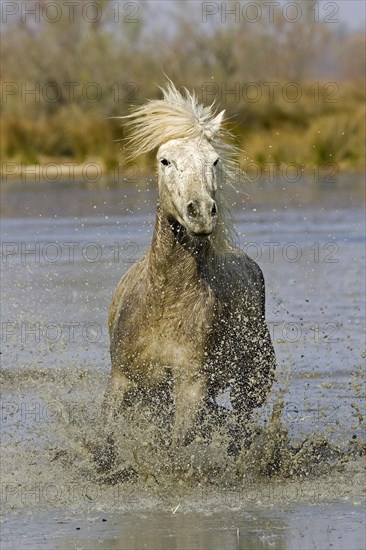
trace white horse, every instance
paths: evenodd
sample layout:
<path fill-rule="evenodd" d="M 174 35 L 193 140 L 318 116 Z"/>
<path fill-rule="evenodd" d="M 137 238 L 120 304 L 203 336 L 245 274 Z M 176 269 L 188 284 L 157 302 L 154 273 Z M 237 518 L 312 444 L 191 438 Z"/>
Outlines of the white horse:
<path fill-rule="evenodd" d="M 263 404 L 272 384 L 275 366 L 275 356 L 265 320 L 264 278 L 257 264 L 234 246 L 234 233 L 230 214 L 224 199 L 225 186 L 238 184 L 239 171 L 233 159 L 238 151 L 227 143 L 228 133 L 222 127 L 223 112 L 215 115 L 212 107 L 204 107 L 186 90 L 182 96 L 170 81 L 163 93 L 164 99 L 150 101 L 127 116 L 131 135 L 132 158 L 157 148 L 157 163 L 159 196 L 155 226 L 151 246 L 144 256 L 122 277 L 114 293 L 109 315 L 112 371 L 104 402 L 107 423 L 140 392 L 162 403 L 168 394 L 174 404 L 174 419 L 172 427 L 172 446 L 186 445 L 192 440 L 206 411 L 212 410 L 218 392 L 229 388 L 236 424 L 231 452 L 239 451 L 249 417 L 254 408 Z"/>

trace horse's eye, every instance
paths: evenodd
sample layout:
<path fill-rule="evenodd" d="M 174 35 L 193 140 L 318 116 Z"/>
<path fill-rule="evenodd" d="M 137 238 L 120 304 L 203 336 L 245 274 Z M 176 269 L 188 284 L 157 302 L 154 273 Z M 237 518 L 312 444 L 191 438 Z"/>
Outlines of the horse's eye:
<path fill-rule="evenodd" d="M 217 158 L 213 164 L 213 166 L 216 166 L 218 164 L 219 158 Z"/>
<path fill-rule="evenodd" d="M 166 166 L 170 165 L 170 162 L 166 159 L 162 159 L 161 162 L 164 166 Z"/>

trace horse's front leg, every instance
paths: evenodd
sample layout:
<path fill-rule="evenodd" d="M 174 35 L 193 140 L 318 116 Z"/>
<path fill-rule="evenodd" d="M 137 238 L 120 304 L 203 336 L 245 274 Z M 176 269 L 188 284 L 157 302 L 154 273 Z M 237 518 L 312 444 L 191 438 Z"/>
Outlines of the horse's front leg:
<path fill-rule="evenodd" d="M 230 398 L 233 409 L 233 423 L 229 424 L 229 434 L 231 440 L 227 451 L 229 455 L 233 455 L 235 456 L 239 454 L 243 446 L 249 446 L 251 442 L 252 432 L 251 422 L 250 421 L 254 407 L 247 395 L 247 390 L 240 386 L 232 389 Z"/>
<path fill-rule="evenodd" d="M 252 413 L 255 408 L 260 407 L 264 404 L 273 383 L 276 361 L 274 350 L 267 327 L 263 323 L 259 325 L 253 325 L 252 330 L 252 337 L 247 339 L 257 343 L 252 347 L 247 354 L 244 369 L 237 369 L 242 380 L 236 380 L 231 392 L 231 401 L 234 412 L 235 425 L 231 430 L 232 440 L 228 450 L 229 454 L 238 454 L 243 446 L 250 447 L 254 434 L 251 419 Z"/>
<path fill-rule="evenodd" d="M 175 418 L 174 422 L 172 442 L 175 447 L 181 445 L 188 445 L 194 437 L 196 420 L 204 405 L 207 383 L 203 377 L 189 377 L 176 382 L 175 387 Z"/>
<path fill-rule="evenodd" d="M 102 414 L 103 430 L 102 437 L 104 441 L 103 445 L 97 450 L 96 457 L 98 464 L 98 468 L 101 472 L 111 470 L 116 459 L 115 444 L 113 432 L 113 426 L 118 415 L 121 411 L 125 397 L 128 392 L 132 387 L 130 380 L 117 369 L 112 368 L 111 377 L 104 395 L 102 407 Z"/>
<path fill-rule="evenodd" d="M 113 420 L 121 410 L 123 401 L 127 393 L 132 387 L 131 381 L 123 374 L 116 369 L 112 369 L 111 377 L 105 392 L 102 408 L 104 426 L 109 427 L 113 421 Z"/>

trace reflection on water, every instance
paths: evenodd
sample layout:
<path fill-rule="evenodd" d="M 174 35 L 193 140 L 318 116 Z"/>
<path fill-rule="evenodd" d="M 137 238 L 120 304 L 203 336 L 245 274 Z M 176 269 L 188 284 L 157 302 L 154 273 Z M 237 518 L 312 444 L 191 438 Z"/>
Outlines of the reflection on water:
<path fill-rule="evenodd" d="M 352 511 L 353 519 L 351 524 L 343 506 L 329 505 L 305 509 L 298 507 L 287 509 L 285 505 L 281 509 L 263 511 L 255 510 L 236 512 L 229 508 L 227 513 L 203 515 L 199 513 L 151 514 L 139 518 L 126 514 L 121 517 L 107 511 L 97 516 L 84 518 L 65 518 L 55 521 L 53 533 L 50 533 L 44 518 L 37 518 L 38 529 L 47 535 L 39 538 L 32 548 L 77 549 L 94 550 L 98 548 L 112 550 L 138 549 L 143 548 L 165 550 L 175 549 L 180 550 L 208 549 L 213 550 L 231 549 L 240 550 L 282 550 L 309 549 L 360 550 L 365 547 L 365 539 L 362 530 L 363 515 L 354 507 Z M 13 544 L 5 547 L 15 549 L 30 547 L 22 545 L 22 536 L 29 536 L 30 527 L 27 519 L 24 525 L 15 521 L 13 528 L 18 531 Z M 4 533 L 4 542 L 7 538 L 8 529 Z"/>
<path fill-rule="evenodd" d="M 123 273 L 148 247 L 153 229 L 156 194 L 153 180 L 146 179 L 129 189 L 111 181 L 102 184 L 5 182 L 2 187 L 2 322 L 3 394 L 2 501 L 10 519 L 3 526 L 4 548 L 234 548 L 265 549 L 322 548 L 356 549 L 365 547 L 361 502 L 364 494 L 363 459 L 354 453 L 330 460 L 323 447 L 318 467 L 307 476 L 291 475 L 259 479 L 249 475 L 233 486 L 224 467 L 211 483 L 199 485 L 199 475 L 189 482 L 173 483 L 170 487 L 158 476 L 147 475 L 144 483 L 109 486 L 97 483 L 92 471 L 87 445 L 94 438 L 98 424 L 100 402 L 110 367 L 108 352 L 107 312 L 113 289 Z M 247 188 L 247 195 L 232 197 L 238 229 L 238 245 L 261 264 L 267 283 L 267 315 L 278 358 L 279 370 L 271 401 L 259 415 L 267 419 L 281 389 L 284 403 L 282 420 L 294 444 L 322 436 L 331 445 L 361 449 L 364 436 L 364 388 L 362 379 L 364 315 L 364 214 L 361 207 L 364 189 L 362 176 L 343 176 L 339 182 L 258 182 Z"/>

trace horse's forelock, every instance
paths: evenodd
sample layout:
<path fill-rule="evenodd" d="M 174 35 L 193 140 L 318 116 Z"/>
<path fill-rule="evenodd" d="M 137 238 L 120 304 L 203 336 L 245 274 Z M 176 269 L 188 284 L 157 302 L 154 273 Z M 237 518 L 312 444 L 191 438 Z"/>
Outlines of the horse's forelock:
<path fill-rule="evenodd" d="M 126 125 L 129 130 L 128 140 L 129 144 L 129 155 L 131 159 L 155 149 L 164 143 L 172 139 L 187 138 L 204 138 L 211 140 L 223 133 L 221 125 L 224 112 L 216 114 L 213 106 L 204 106 L 198 103 L 196 96 L 185 89 L 185 95 L 181 94 L 170 81 L 166 88 L 162 89 L 163 95 L 163 100 L 152 100 L 132 111 L 130 115 L 121 118 L 127 119 Z"/>

